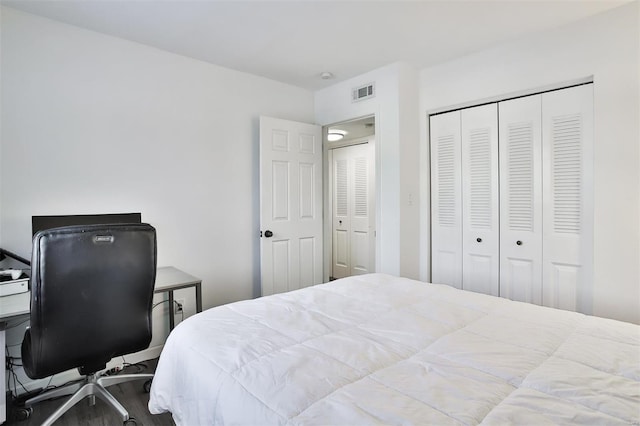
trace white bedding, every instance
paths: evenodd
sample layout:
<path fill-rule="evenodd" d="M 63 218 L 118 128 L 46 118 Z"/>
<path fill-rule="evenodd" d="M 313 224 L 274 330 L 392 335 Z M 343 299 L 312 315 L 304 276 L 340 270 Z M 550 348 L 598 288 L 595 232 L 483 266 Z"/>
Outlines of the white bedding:
<path fill-rule="evenodd" d="M 284 424 L 362 425 L 367 424 L 528 424 L 640 424 L 640 326 L 562 311 L 380 274 L 373 274 L 343 279 L 297 291 L 216 307 L 187 319 L 172 331 L 162 352 L 152 386 L 149 408 L 152 413 L 171 412 L 177 425 L 246 424 L 253 425 Z"/>

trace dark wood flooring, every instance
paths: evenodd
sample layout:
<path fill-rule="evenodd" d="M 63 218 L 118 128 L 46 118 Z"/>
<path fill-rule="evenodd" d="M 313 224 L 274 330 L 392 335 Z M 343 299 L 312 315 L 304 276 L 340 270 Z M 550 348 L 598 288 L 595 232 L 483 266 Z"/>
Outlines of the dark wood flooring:
<path fill-rule="evenodd" d="M 140 380 L 108 387 L 109 392 L 126 408 L 130 416 L 135 418 L 137 426 L 176 426 L 170 414 L 152 415 L 148 410 L 149 394 L 144 392 L 143 387 L 144 380 Z M 97 397 L 95 406 L 90 406 L 88 400 L 80 402 L 55 422 L 55 426 L 110 426 L 122 424 L 117 413 Z M 7 422 L 2 426 L 34 426 L 39 425 L 63 403 L 69 397 L 65 397 L 55 400 L 43 401 L 33 406 L 33 412 L 27 420 L 16 420 L 12 401 L 7 401 Z M 147 368 L 139 372 L 150 373 L 154 372 L 158 359 L 144 362 Z M 124 373 L 134 373 L 139 369 L 134 366 L 125 369 Z"/>

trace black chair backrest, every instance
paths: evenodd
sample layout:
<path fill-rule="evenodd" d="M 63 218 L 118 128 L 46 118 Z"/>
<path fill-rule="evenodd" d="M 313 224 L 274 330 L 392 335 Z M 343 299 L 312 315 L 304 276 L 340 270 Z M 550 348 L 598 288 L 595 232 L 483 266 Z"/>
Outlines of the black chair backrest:
<path fill-rule="evenodd" d="M 32 378 L 41 378 L 77 367 L 85 375 L 103 369 L 111 358 L 147 348 L 152 338 L 151 313 L 156 271 L 156 230 L 148 224 L 75 225 L 38 232 L 33 239 L 31 285 L 31 324 L 25 335 L 22 347 L 23 363 L 26 373 Z"/>

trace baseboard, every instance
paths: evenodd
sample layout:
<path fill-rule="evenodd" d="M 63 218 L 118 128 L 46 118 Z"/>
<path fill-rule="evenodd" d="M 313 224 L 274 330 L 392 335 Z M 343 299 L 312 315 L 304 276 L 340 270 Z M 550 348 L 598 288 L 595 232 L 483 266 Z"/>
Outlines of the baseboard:
<path fill-rule="evenodd" d="M 71 381 L 80 379 L 81 377 L 76 369 L 66 371 L 44 379 L 33 380 L 27 377 L 20 367 L 16 372 L 20 381 L 28 391 L 39 389 L 49 386 L 59 386 Z M 164 345 L 153 346 L 142 351 L 114 358 L 107 364 L 106 369 L 118 368 L 122 368 L 124 364 L 133 364 L 157 358 L 159 357 Z M 25 389 L 18 385 L 16 391 L 18 395 L 25 394 Z"/>

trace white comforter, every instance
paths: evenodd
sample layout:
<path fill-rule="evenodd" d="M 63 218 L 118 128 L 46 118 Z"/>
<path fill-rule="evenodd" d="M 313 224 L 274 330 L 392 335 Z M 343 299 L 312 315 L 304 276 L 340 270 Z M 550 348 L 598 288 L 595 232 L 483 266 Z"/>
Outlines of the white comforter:
<path fill-rule="evenodd" d="M 153 382 L 149 407 L 152 413 L 170 411 L 177 425 L 244 424 L 255 425 L 282 424 L 364 425 L 373 424 L 530 424 L 640 424 L 640 326 L 536 306 L 381 274 L 348 278 L 293 292 L 230 304 L 205 311 L 184 321 L 170 334 L 161 356 Z"/>

